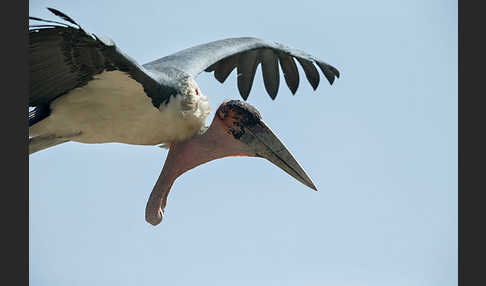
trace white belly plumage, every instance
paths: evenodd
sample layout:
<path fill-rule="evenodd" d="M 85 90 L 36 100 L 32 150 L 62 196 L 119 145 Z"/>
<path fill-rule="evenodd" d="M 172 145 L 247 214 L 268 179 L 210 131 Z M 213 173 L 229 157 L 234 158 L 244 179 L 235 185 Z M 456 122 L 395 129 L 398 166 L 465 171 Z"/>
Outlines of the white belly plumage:
<path fill-rule="evenodd" d="M 121 71 L 107 71 L 100 74 L 86 85 L 75 89 L 65 95 L 58 98 L 51 103 L 51 114 L 45 119 L 32 126 L 29 131 L 30 136 L 47 135 L 56 135 L 56 137 L 65 137 L 72 141 L 87 143 L 96 143 L 115 142 L 140 145 L 155 145 L 180 141 L 192 136 L 205 126 L 206 119 L 210 112 L 210 107 L 207 99 L 204 95 L 195 93 L 197 85 L 191 78 L 186 93 L 172 97 L 167 105 L 162 103 L 158 109 L 152 105 L 151 98 L 144 93 L 143 86 Z"/>

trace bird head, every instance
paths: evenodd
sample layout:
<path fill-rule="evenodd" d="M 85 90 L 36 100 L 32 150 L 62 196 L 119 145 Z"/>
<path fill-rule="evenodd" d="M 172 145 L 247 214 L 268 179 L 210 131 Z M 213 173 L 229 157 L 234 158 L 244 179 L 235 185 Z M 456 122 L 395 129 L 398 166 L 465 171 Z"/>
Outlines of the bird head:
<path fill-rule="evenodd" d="M 223 103 L 218 109 L 215 116 L 215 120 L 219 120 L 223 123 L 227 134 L 232 136 L 234 140 L 240 142 L 234 144 L 239 146 L 242 152 L 241 156 L 260 157 L 265 158 L 310 188 L 317 190 L 311 180 L 289 151 L 279 139 L 263 121 L 260 114 L 256 108 L 245 102 L 237 100 L 234 100 Z"/>
<path fill-rule="evenodd" d="M 317 191 L 312 181 L 285 146 L 263 121 L 259 112 L 252 106 L 245 102 L 237 100 L 231 100 L 222 103 L 216 112 L 211 126 L 204 132 L 181 142 L 177 142 L 172 144 L 161 174 L 150 196 L 146 209 L 146 220 L 153 225 L 159 224 L 162 219 L 168 195 L 174 181 L 184 172 L 204 163 L 220 158 L 234 156 L 260 157 L 266 159 L 305 185 Z"/>

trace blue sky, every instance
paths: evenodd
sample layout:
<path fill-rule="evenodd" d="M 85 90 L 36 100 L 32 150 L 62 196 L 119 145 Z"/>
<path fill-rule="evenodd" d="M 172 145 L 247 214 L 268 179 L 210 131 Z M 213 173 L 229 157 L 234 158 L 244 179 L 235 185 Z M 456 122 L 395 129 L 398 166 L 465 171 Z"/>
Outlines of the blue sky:
<path fill-rule="evenodd" d="M 167 152 L 160 148 L 114 144 L 94 145 L 67 143 L 32 155 L 29 160 L 30 205 L 29 212 L 29 285 L 312 285 L 426 285 L 457 286 L 457 1 L 446 1 L 265 1 L 36 1 L 30 1 L 29 15 L 54 19 L 44 7 L 54 7 L 70 15 L 89 32 L 110 36 L 122 50 L 141 64 L 197 44 L 230 37 L 253 36 L 280 42 L 310 53 L 337 67 L 343 75 L 330 87 L 321 75 L 321 84 L 315 92 L 305 80 L 301 69 L 301 81 L 296 95 L 292 96 L 282 78 L 277 99 L 273 102 L 266 93 L 259 68 L 248 102 L 258 108 L 266 122 L 282 140 L 312 178 L 320 192 L 314 192 L 265 160 L 252 158 L 225 158 L 208 163 L 186 173 L 176 181 L 169 196 L 165 220 L 155 228 L 144 221 L 144 212 L 146 201 L 162 168 Z M 239 99 L 234 71 L 223 85 L 210 74 L 202 74 L 197 79 L 200 88 L 210 99 L 213 112 L 224 99 Z"/>

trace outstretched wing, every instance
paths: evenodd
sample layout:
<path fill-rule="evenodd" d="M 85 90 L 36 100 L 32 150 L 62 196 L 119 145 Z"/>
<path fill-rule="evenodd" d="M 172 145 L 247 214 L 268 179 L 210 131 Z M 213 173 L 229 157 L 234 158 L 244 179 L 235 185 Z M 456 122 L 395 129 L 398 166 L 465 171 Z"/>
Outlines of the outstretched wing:
<path fill-rule="evenodd" d="M 279 86 L 279 63 L 284 74 L 284 78 L 291 92 L 295 94 L 299 84 L 299 74 L 294 57 L 302 67 L 309 82 L 315 90 L 320 82 L 319 73 L 314 64 L 318 66 L 331 85 L 334 81 L 335 77 L 339 77 L 339 71 L 334 67 L 300 50 L 291 48 L 280 43 L 253 38 L 245 37 L 243 38 L 231 38 L 208 43 L 189 48 L 143 65 L 144 68 L 160 71 L 174 67 L 195 77 L 203 71 L 210 72 L 214 71 L 214 75 L 217 80 L 223 83 L 235 67 L 237 69 L 238 77 L 238 88 L 243 99 L 247 99 L 251 89 L 257 65 L 261 63 L 265 87 L 271 98 L 275 99 Z"/>
<path fill-rule="evenodd" d="M 53 100 L 74 89 L 85 85 L 96 78 L 94 76 L 103 72 L 118 70 L 126 73 L 132 78 L 142 85 L 147 96 L 151 97 L 153 105 L 157 107 L 165 100 L 170 97 L 172 90 L 168 87 L 162 86 L 147 73 L 144 68 L 140 66 L 132 59 L 121 52 L 111 40 L 104 40 L 87 33 L 73 20 L 68 16 L 57 10 L 48 8 L 53 13 L 71 24 L 30 17 L 30 20 L 39 21 L 40 25 L 29 25 L 29 43 L 30 85 L 29 106 L 36 108 L 29 112 L 29 125 L 32 125 L 48 116 L 50 112 L 49 105 Z"/>

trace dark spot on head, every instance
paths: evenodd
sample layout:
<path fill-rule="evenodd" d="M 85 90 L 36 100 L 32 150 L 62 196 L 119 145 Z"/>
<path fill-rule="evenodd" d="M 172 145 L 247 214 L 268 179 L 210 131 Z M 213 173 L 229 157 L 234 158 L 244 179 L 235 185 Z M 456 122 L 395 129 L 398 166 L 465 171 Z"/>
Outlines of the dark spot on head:
<path fill-rule="evenodd" d="M 236 100 L 231 100 L 226 102 L 222 103 L 216 112 L 216 116 L 222 121 L 223 121 L 228 128 L 228 132 L 233 135 L 235 139 L 239 139 L 245 132 L 244 128 L 245 126 L 249 127 L 253 126 L 257 124 L 261 121 L 261 116 L 257 109 L 252 106 L 244 101 Z"/>
<path fill-rule="evenodd" d="M 226 119 L 226 118 L 230 113 L 236 118 L 240 119 L 244 124 L 253 125 L 257 124 L 261 120 L 261 116 L 257 109 L 251 105 L 243 101 L 237 100 L 231 100 L 221 104 L 216 113 L 218 117 L 222 120 Z"/>

